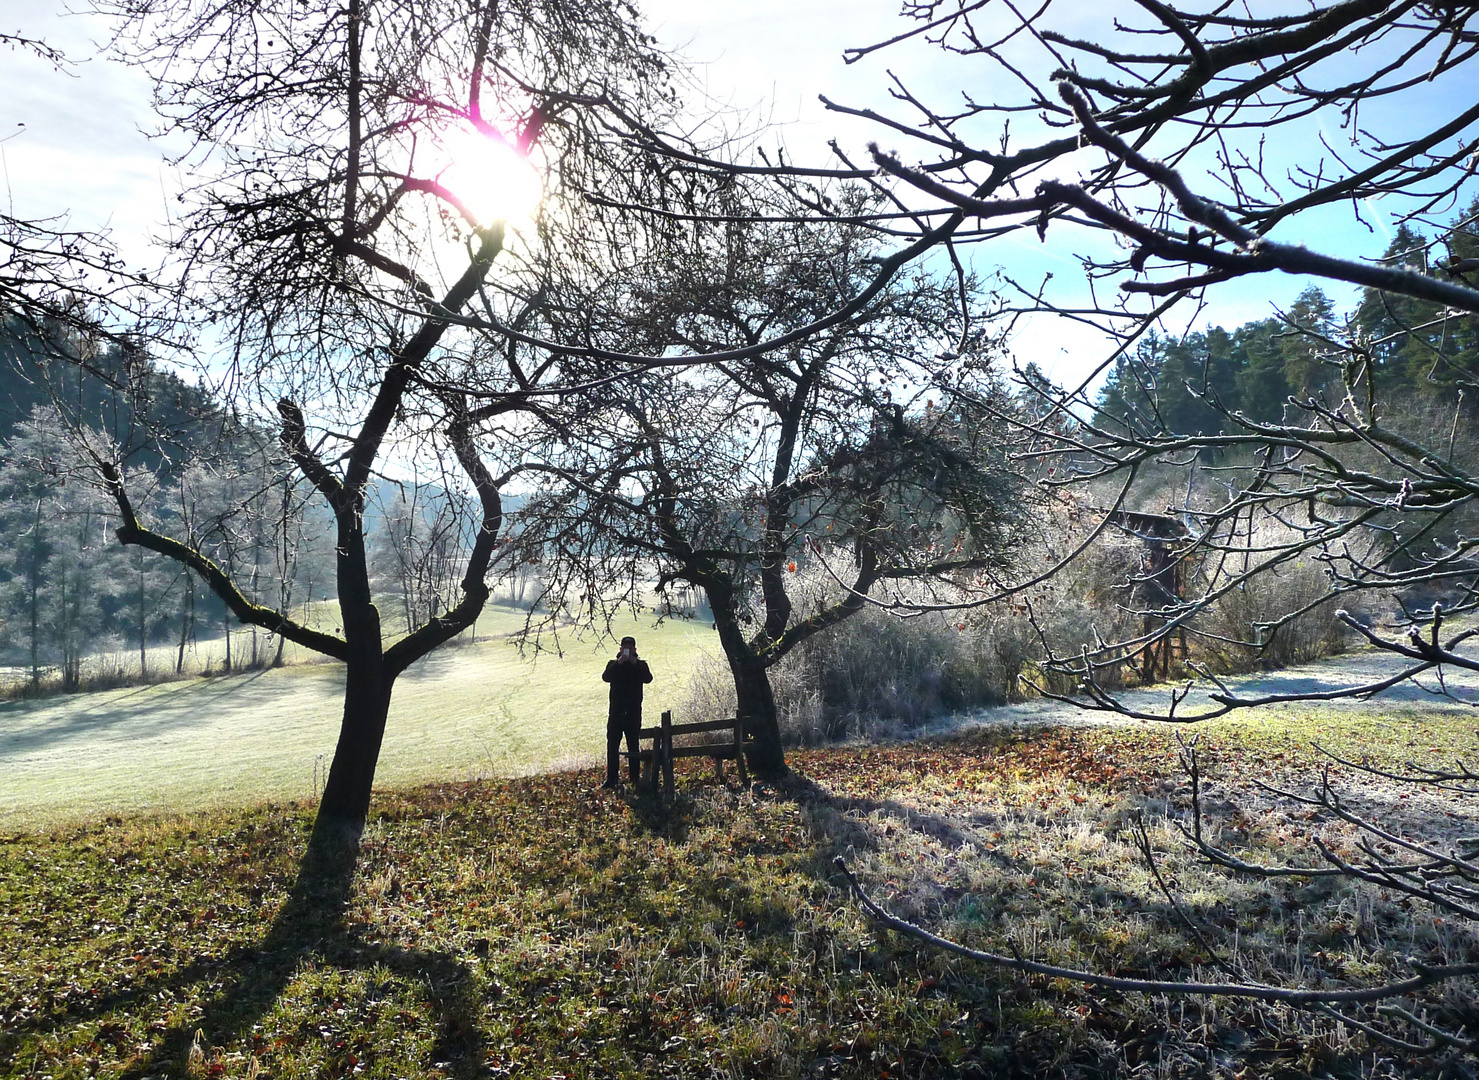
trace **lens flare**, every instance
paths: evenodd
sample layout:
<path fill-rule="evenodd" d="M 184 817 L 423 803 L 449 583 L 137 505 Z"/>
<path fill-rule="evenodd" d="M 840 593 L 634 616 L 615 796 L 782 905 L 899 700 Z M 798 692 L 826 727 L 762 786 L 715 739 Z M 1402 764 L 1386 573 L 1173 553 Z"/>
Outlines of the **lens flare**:
<path fill-rule="evenodd" d="M 538 174 L 528 159 L 503 140 L 473 131 L 458 130 L 445 133 L 441 141 L 448 163 L 439 176 L 439 181 L 465 205 L 481 227 L 497 221 L 517 223 L 532 219 L 542 196 L 542 186 Z"/>

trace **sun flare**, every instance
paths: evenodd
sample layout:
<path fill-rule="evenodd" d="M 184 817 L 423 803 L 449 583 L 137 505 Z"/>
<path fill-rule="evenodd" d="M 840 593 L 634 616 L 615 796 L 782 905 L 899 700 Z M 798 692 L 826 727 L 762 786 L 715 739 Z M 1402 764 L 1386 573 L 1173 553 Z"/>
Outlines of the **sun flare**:
<path fill-rule="evenodd" d="M 543 192 L 540 178 L 530 161 L 506 142 L 474 131 L 458 130 L 445 133 L 440 141 L 448 163 L 440 175 L 440 182 L 458 198 L 483 227 L 497 220 L 515 223 L 530 220 L 537 209 Z"/>

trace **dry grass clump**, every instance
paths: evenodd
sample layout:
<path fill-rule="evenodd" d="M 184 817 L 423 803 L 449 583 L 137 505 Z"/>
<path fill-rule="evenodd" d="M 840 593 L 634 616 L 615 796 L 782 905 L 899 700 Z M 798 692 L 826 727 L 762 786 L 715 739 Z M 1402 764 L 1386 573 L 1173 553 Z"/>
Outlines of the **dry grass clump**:
<path fill-rule="evenodd" d="M 1233 587 L 1215 601 L 1192 623 L 1198 633 L 1197 652 L 1218 672 L 1236 672 L 1304 663 L 1340 652 L 1349 645 L 1355 635 L 1336 616 L 1337 609 L 1347 608 L 1369 618 L 1387 615 L 1372 598 L 1359 594 L 1336 598 L 1331 592 L 1331 583 L 1324 564 L 1311 552 L 1304 552 Z M 1223 588 L 1245 571 L 1250 559 L 1234 556 L 1205 559 L 1198 569 L 1197 595 Z M 1251 543 L 1261 550 L 1252 563 L 1268 558 L 1268 551 L 1298 542 L 1298 533 L 1275 521 L 1265 521 L 1253 531 Z"/>
<path fill-rule="evenodd" d="M 1087 732 L 1014 745 L 986 736 L 979 741 L 990 765 L 935 774 L 923 769 L 880 796 L 878 771 L 852 756 L 830 776 L 834 799 L 822 810 L 818 827 L 849 842 L 864 886 L 895 913 L 979 949 L 1129 977 L 1215 981 L 1221 979 L 1333 988 L 1377 983 L 1411 974 L 1410 961 L 1464 963 L 1479 957 L 1477 928 L 1441 916 L 1373 886 L 1337 879 L 1260 879 L 1228 875 L 1196 859 L 1176 825 L 1186 807 L 1188 789 L 1144 752 L 1172 753 L 1166 738 L 1150 735 L 1110 751 L 1105 732 Z M 1082 1042 L 1133 1075 L 1396 1075 L 1422 1071 L 1424 1065 L 1391 1059 L 1338 1019 L 1245 1001 L 1099 994 L 1071 984 L 1033 980 Z M 1313 779 L 1316 757 L 1307 751 L 1293 755 L 1218 738 L 1204 749 L 1221 781 L 1208 797 L 1210 840 L 1258 863 L 1319 865 L 1314 838 L 1349 856 L 1356 833 L 1350 827 L 1283 804 L 1249 782 L 1254 778 L 1293 783 Z M 1472 829 L 1472 805 L 1429 791 L 1421 815 L 1408 815 L 1404 833 L 1445 844 L 1457 830 Z M 1418 1008 L 1472 1030 L 1479 1017 L 1471 985 L 1456 983 L 1437 988 Z M 1409 796 L 1395 787 L 1358 793 L 1348 804 L 1392 821 Z M 1133 840 L 1142 823 L 1156 853 L 1157 881 Z M 1471 1075 L 1475 1062 L 1457 1054 L 1452 1075 Z M 1376 1010 L 1362 1010 L 1355 1016 L 1371 1023 Z"/>
<path fill-rule="evenodd" d="M 1401 1060 L 1327 1018 L 1263 1006 L 1090 992 L 1075 984 L 1018 978 L 917 949 L 860 918 L 830 860 L 842 853 L 893 909 L 974 943 L 1076 965 L 1163 977 L 1212 975 L 1207 957 L 1134 853 L 1129 827 L 1145 820 L 1168 884 L 1214 950 L 1255 977 L 1316 982 L 1376 979 L 1401 969 L 1404 956 L 1475 952 L 1474 936 L 1356 886 L 1234 881 L 1187 858 L 1172 825 L 1183 798 L 1164 737 L 1080 729 L 977 733 L 924 744 L 798 752 L 795 781 L 780 790 L 716 787 L 704 766 L 682 762 L 674 807 L 596 793 L 593 771 L 423 789 L 380 797 L 342 919 L 289 897 L 308 818 L 303 807 L 105 824 L 47 836 L 13 836 L 0 844 L 0 1076 L 428 1076 L 703 1077 L 1420 1075 L 1435 1062 Z M 1221 781 L 1214 807 L 1223 841 L 1257 857 L 1297 857 L 1310 824 Z M 1218 729 L 1202 751 L 1218 777 L 1265 771 L 1295 780 L 1313 759 Z M 1420 1003 L 1447 1023 L 1479 1020 L 1461 987 Z M 1473 743 L 1472 724 L 1432 724 Z"/>
<path fill-rule="evenodd" d="M 787 745 L 813 747 L 849 739 L 873 739 L 916 728 L 940 715 L 1007 702 L 1022 666 L 1020 643 L 998 634 L 981 633 L 977 622 L 964 623 L 956 613 L 928 612 L 907 618 L 867 606 L 856 615 L 796 648 L 768 672 L 778 708 L 782 739 Z M 696 659 L 687 695 L 676 712 L 685 718 L 733 717 L 737 704 L 731 671 L 721 654 Z"/>

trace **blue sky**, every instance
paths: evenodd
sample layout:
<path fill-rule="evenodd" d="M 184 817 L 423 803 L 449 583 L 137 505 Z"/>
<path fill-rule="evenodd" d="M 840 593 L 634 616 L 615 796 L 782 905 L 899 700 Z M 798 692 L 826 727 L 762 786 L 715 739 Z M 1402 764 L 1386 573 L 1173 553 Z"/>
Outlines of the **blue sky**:
<path fill-rule="evenodd" d="M 0 160 L 9 210 L 24 217 L 67 215 L 73 227 L 106 228 L 129 259 L 147 263 L 149 237 L 167 232 L 174 180 L 161 147 L 143 134 L 152 124 L 146 83 L 136 72 L 97 57 L 92 42 L 107 35 L 107 26 L 87 16 L 63 16 L 61 0 L 5 0 L 2 30 L 46 38 L 80 62 L 64 72 L 21 52 L 0 55 Z M 823 110 L 816 96 L 898 112 L 885 93 L 890 69 L 928 101 L 946 102 L 977 78 L 980 69 L 921 48 L 887 51 L 850 66 L 841 63 L 842 49 L 888 37 L 900 29 L 895 0 L 815 0 L 805 3 L 794 0 L 650 0 L 643 7 L 662 43 L 684 49 L 710 98 L 778 125 L 765 142 L 785 141 L 793 160 L 826 160 L 826 140 L 835 137 L 860 160 L 869 138 L 898 146 L 898 138 Z M 986 274 L 1000 264 L 1022 281 L 1036 281 L 1050 270 L 1061 283 L 1074 278 L 1076 243 L 1065 233 L 1042 245 L 1030 233 L 993 243 L 977 253 L 977 269 Z M 1092 367 L 1104 350 L 1101 338 L 1079 328 L 1036 321 L 1014 344 L 1020 359 L 1036 361 L 1062 381 Z M 1333 208 L 1282 237 L 1340 254 L 1371 257 L 1386 247 L 1389 222 L 1381 207 L 1364 207 L 1371 231 L 1354 224 L 1349 208 Z M 1308 282 L 1282 275 L 1264 275 L 1219 287 L 1197 321 L 1234 325 L 1288 304 Z M 1114 6 L 1075 0 L 1055 7 L 1061 27 L 1090 31 Z M 1453 87 L 1435 87 L 1426 105 L 1443 106 Z M 1332 285 L 1326 288 L 1342 305 L 1354 299 L 1354 290 Z M 1275 152 L 1305 149 L 1286 145 Z"/>

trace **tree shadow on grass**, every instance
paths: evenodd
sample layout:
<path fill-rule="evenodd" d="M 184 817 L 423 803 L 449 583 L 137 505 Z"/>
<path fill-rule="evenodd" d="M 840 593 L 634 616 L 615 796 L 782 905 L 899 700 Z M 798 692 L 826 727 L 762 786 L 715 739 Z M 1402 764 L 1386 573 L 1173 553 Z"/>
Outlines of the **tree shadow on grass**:
<path fill-rule="evenodd" d="M 853 861 L 857 855 L 881 855 L 887 845 L 885 835 L 869 823 L 880 820 L 885 828 L 939 844 L 948 855 L 965 855 L 993 865 L 999 873 L 1030 875 L 1036 870 L 1031 859 L 990 841 L 981 834 L 1003 824 L 1007 818 L 984 812 L 965 815 L 949 815 L 923 810 L 900 799 L 836 793 L 802 773 L 792 771 L 779 781 L 741 785 L 704 776 L 698 769 L 680 767 L 675 797 L 668 801 L 648 792 L 624 792 L 621 797 L 631 807 L 634 830 L 675 843 L 684 843 L 699 813 L 698 801 L 704 793 L 723 790 L 760 799 L 792 803 L 801 810 L 815 845 L 805 865 L 809 875 L 848 895 L 851 887 L 833 862 L 838 855 Z M 1162 899 L 1139 902 L 1142 910 L 1155 917 L 1175 921 L 1175 908 Z M 784 849 L 761 844 L 746 847 L 747 854 L 775 854 Z M 1133 814 L 1154 800 L 1148 796 L 1131 800 L 1126 813 Z M 962 891 L 943 888 L 940 893 L 947 902 L 962 899 Z M 1115 892 L 1117 884 L 1108 880 L 1101 884 Z"/>
<path fill-rule="evenodd" d="M 118 1075 L 129 1080 L 162 1075 L 185 1075 L 197 1030 L 207 1046 L 226 1046 L 246 1036 L 260 1019 L 269 1012 L 304 964 L 317 963 L 348 971 L 380 966 L 425 990 L 438 1033 L 429 1058 L 452 1077 L 482 1076 L 484 1041 L 478 1022 L 480 1011 L 471 971 L 457 958 L 445 952 L 409 949 L 366 940 L 362 928 L 348 924 L 345 914 L 351 895 L 359 846 L 341 844 L 331 851 L 312 841 L 288 898 L 264 937 L 252 948 L 234 951 L 224 962 L 199 961 L 159 981 L 151 989 L 182 988 L 211 977 L 224 983 L 198 1019 L 176 1025 L 158 1037 L 150 1053 Z"/>
<path fill-rule="evenodd" d="M 686 841 L 694 816 L 695 805 L 692 798 L 681 794 L 670 800 L 665 800 L 659 792 L 643 788 L 625 787 L 618 797 L 628 806 L 636 830 L 649 836 L 680 844 Z"/>
<path fill-rule="evenodd" d="M 1029 877 L 1042 872 L 1033 859 L 1001 845 L 991 844 L 978 833 L 1003 824 L 1007 819 L 990 813 L 965 816 L 949 816 L 920 809 L 897 799 L 837 794 L 801 774 L 793 773 L 777 786 L 775 797 L 794 802 L 807 817 L 808 829 L 818 841 L 809 869 L 811 875 L 848 895 L 852 888 L 834 862 L 839 855 L 852 864 L 860 854 L 882 855 L 889 828 L 940 844 L 948 855 L 968 854 L 971 859 L 992 865 L 997 873 Z M 1158 923 L 1180 933 L 1182 912 L 1168 896 L 1149 899 L 1123 893 L 1119 881 L 1088 879 L 1069 888 L 1100 887 L 1109 897 L 1118 897 Z M 923 904 L 927 918 L 953 912 L 961 903 L 972 904 L 971 891 L 941 882 L 913 900 Z M 1137 815 L 1153 800 L 1150 796 L 1130 796 L 1125 814 Z M 881 819 L 885 831 L 882 835 L 866 822 Z"/>

